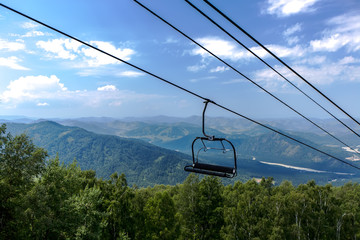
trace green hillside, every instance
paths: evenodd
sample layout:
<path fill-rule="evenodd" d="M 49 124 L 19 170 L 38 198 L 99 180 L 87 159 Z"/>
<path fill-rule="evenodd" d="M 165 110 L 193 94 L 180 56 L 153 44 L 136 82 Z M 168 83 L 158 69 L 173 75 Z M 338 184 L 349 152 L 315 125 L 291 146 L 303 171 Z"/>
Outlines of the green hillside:
<path fill-rule="evenodd" d="M 331 171 L 340 171 L 351 172 L 354 170 L 337 161 L 298 143 L 277 134 L 271 132 L 259 126 L 245 122 L 240 119 L 214 118 L 208 118 L 206 132 L 217 137 L 225 137 L 234 143 L 239 158 L 248 159 L 293 165 L 300 167 L 313 168 L 320 170 Z M 187 154 L 191 154 L 191 144 L 196 136 L 202 136 L 201 122 L 201 118 L 197 117 L 192 117 L 188 119 L 180 119 L 177 123 L 164 117 L 164 122 L 160 122 L 158 118 L 152 121 L 144 118 L 142 123 L 139 118 L 134 122 L 107 119 L 105 122 L 100 119 L 90 119 L 66 120 L 60 121 L 66 124 L 79 126 L 98 133 L 108 133 L 126 137 L 142 139 L 158 146 L 173 150 L 180 151 Z M 293 137 L 342 159 L 353 156 L 354 155 L 341 149 L 341 145 L 333 139 L 318 133 L 308 126 L 303 121 L 297 120 L 289 121 L 291 120 L 276 121 L 266 121 L 271 125 Z M 343 138 L 355 147 L 356 141 L 351 141 L 351 135 Z M 299 132 L 302 126 L 306 131 Z M 342 131 L 332 128 L 336 131 Z"/>
<path fill-rule="evenodd" d="M 313 181 L 295 186 L 286 180 L 276 187 L 272 178 L 253 180 L 245 182 L 237 181 L 225 187 L 217 177 L 205 177 L 200 179 L 198 175 L 191 174 L 181 183 L 174 186 L 160 185 L 145 188 L 129 187 L 125 175 L 114 173 L 107 179 L 99 179 L 92 170 L 84 171 L 75 163 L 67 165 L 61 164 L 58 157 L 46 162 L 46 151 L 34 145 L 27 135 L 22 134 L 14 137 L 5 133 L 6 125 L 1 125 L 0 133 L 0 239 L 120 239 L 124 240 L 137 239 L 259 239 L 358 239 L 360 235 L 360 205 L 358 200 L 360 196 L 360 185 L 351 183 L 338 187 L 327 184 L 322 186 Z M 45 134 L 49 127 L 59 130 L 61 126 L 47 122 L 41 124 Z M 33 130 L 40 126 L 32 125 Z"/>
<path fill-rule="evenodd" d="M 130 184 L 145 186 L 157 184 L 176 184 L 182 182 L 188 174 L 184 172 L 183 167 L 191 161 L 191 144 L 195 137 L 202 135 L 201 126 L 185 122 L 166 123 L 152 122 L 131 122 L 108 119 L 78 119 L 61 121 L 88 128 L 89 132 L 79 127 L 64 126 L 54 122 L 44 121 L 31 124 L 8 123 L 8 130 L 15 134 L 26 132 L 33 139 L 35 144 L 48 150 L 49 154 L 53 157 L 58 153 L 60 160 L 69 163 L 76 159 L 82 169 L 91 169 L 96 170 L 98 176 L 106 179 L 114 172 L 125 173 Z M 227 133 L 210 128 L 207 129 L 207 133 L 226 138 L 232 141 L 236 148 L 238 163 L 238 176 L 233 180 L 224 179 L 223 183 L 231 183 L 237 180 L 246 181 L 253 178 L 273 177 L 277 184 L 286 179 L 297 185 L 312 179 L 323 185 L 329 182 L 341 183 L 350 179 L 357 182 L 356 170 L 342 163 L 281 136 L 261 130 L 253 126 L 243 129 L 242 134 L 235 130 L 235 134 L 230 134 L 230 129 L 235 126 L 222 124 L 222 129 L 227 129 Z M 343 151 L 339 146 L 333 147 L 326 146 L 323 142 L 317 144 L 317 134 L 310 135 L 314 142 L 306 138 L 306 133 L 299 134 L 294 132 L 289 134 L 311 145 L 340 158 L 345 159 L 353 154 Z M 212 156 L 207 153 L 201 153 L 201 157 L 206 161 L 211 160 Z M 214 160 L 221 165 L 222 158 Z M 297 167 L 310 169 L 310 171 L 295 168 Z M 114 136 L 117 134 L 125 137 Z M 270 165 L 274 163 L 278 165 Z"/>
<path fill-rule="evenodd" d="M 76 159 L 82 169 L 91 169 L 95 170 L 98 176 L 107 178 L 114 172 L 125 173 L 129 182 L 143 186 L 166 183 L 167 184 L 175 184 L 184 180 L 187 174 L 182 170 L 184 165 L 191 160 L 189 156 L 184 154 L 158 147 L 140 140 L 123 138 L 115 136 L 96 134 L 77 127 L 66 127 L 54 122 L 46 121 L 32 124 L 25 124 L 7 123 L 7 130 L 14 135 L 24 132 L 31 137 L 36 145 L 45 148 L 52 157 L 59 155 L 60 160 L 69 163 Z"/>

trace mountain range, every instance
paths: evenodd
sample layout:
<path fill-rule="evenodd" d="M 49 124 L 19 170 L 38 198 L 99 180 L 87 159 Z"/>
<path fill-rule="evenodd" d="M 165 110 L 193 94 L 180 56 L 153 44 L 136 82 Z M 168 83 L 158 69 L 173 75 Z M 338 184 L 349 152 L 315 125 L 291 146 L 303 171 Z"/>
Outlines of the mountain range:
<path fill-rule="evenodd" d="M 191 144 L 195 137 L 202 136 L 201 117 L 195 116 L 188 118 L 174 118 L 163 116 L 149 118 L 129 118 L 125 119 L 93 118 L 37 120 L 22 118 L 19 124 L 15 119 L 6 120 L 8 131 L 15 135 L 24 132 L 28 134 L 38 146 L 44 147 L 53 158 L 57 153 L 61 160 L 68 163 L 76 159 L 82 169 L 94 169 L 100 177 L 108 178 L 113 172 L 125 173 L 130 184 L 136 184 L 140 186 L 159 184 L 175 184 L 183 181 L 187 175 L 183 170 L 184 165 L 191 163 Z M 256 125 L 239 119 L 215 118 L 208 118 L 206 124 L 206 133 L 218 137 L 224 137 L 231 141 L 236 147 L 238 162 L 238 176 L 234 180 L 247 180 L 253 177 L 257 178 L 273 176 L 278 183 L 284 180 L 289 180 L 296 184 L 302 183 L 314 178 L 318 183 L 326 183 L 330 181 L 346 181 L 350 179 L 357 182 L 357 171 L 340 162 Z M 345 151 L 342 146 L 323 134 L 319 133 L 300 120 L 266 120 L 266 124 L 278 129 L 295 138 L 342 159 L 354 156 L 351 152 Z M 333 127 L 331 131 L 345 138 L 356 149 L 356 139 L 331 122 Z"/>
<path fill-rule="evenodd" d="M 35 144 L 46 149 L 51 157 L 55 157 L 58 154 L 60 160 L 67 164 L 75 160 L 75 159 L 82 169 L 94 169 L 99 177 L 108 178 L 113 172 L 125 173 L 129 183 L 144 186 L 158 184 L 175 184 L 184 180 L 187 176 L 182 169 L 185 164 L 190 161 L 189 156 L 184 154 L 158 147 L 137 139 L 128 139 L 110 135 L 96 134 L 78 127 L 74 127 L 64 126 L 54 122 L 48 121 L 44 121 L 30 124 L 14 123 L 7 123 L 7 130 L 14 135 L 24 133 L 31 137 Z"/>

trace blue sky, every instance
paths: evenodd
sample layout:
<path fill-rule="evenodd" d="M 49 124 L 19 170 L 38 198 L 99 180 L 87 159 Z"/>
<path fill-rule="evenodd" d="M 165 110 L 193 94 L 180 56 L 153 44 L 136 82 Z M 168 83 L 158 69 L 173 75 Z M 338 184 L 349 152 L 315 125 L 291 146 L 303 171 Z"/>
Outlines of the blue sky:
<path fill-rule="evenodd" d="M 46 118 L 60 117 L 65 118 L 99 116 L 116 117 L 165 115 L 183 117 L 201 114 L 203 105 L 202 100 L 164 83 L 131 67 L 119 62 L 7 10 L 0 7 L 0 115 L 21 115 Z M 82 0 L 44 1 L 0 0 L 6 5 L 31 16 L 129 62 L 251 118 L 270 118 L 297 117 L 297 115 L 216 59 L 209 55 L 135 3 L 129 0 L 88 1 Z M 358 0 L 264 0 L 228 1 L 212 0 L 215 5 L 354 117 L 360 117 L 360 4 Z M 273 72 L 199 14 L 184 1 L 174 0 L 140 1 L 234 67 L 306 116 L 316 118 L 329 118 L 327 114 Z M 338 117 L 345 118 L 339 111 L 325 101 L 313 90 L 273 59 L 200 0 L 192 0 L 195 4 L 309 95 Z M 215 116 L 233 116 L 228 113 L 209 105 L 208 114 Z"/>

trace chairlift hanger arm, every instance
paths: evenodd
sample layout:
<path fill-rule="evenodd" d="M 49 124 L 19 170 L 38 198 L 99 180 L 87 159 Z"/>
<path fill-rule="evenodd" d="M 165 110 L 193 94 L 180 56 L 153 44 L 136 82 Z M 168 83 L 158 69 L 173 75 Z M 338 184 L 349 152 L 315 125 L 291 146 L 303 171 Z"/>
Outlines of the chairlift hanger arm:
<path fill-rule="evenodd" d="M 206 134 L 205 131 L 205 114 L 207 107 L 207 106 L 209 102 L 214 104 L 216 103 L 211 100 L 207 99 L 204 102 L 205 104 L 202 116 L 202 131 L 204 136 L 206 137 L 210 140 L 214 139 L 215 137 L 216 136 L 211 136 Z"/>

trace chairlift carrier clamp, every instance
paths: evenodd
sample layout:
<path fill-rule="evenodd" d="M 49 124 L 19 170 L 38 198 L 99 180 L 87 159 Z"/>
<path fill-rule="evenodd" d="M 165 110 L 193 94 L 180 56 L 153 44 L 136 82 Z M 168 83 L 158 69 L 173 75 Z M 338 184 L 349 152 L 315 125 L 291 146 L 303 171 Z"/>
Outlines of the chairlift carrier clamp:
<path fill-rule="evenodd" d="M 196 137 L 192 143 L 192 152 L 193 164 L 185 166 L 184 169 L 185 171 L 216 176 L 222 177 L 231 178 L 235 177 L 237 173 L 237 163 L 235 147 L 231 142 L 224 138 L 216 138 L 215 136 L 207 135 L 205 132 L 205 114 L 208 103 L 213 101 L 208 99 L 204 102 L 205 104 L 202 116 L 202 127 L 203 137 Z M 204 163 L 199 163 L 198 158 L 199 153 L 202 149 L 205 153 L 209 149 L 206 145 L 204 141 L 219 142 L 223 148 L 215 150 L 222 150 L 224 154 L 229 151 L 233 151 L 233 155 L 234 163 L 233 167 L 224 166 Z M 199 140 L 200 140 L 204 147 L 200 148 L 197 154 L 195 154 L 194 149 L 194 143 Z M 231 147 L 231 149 L 226 149 L 223 142 L 227 142 Z"/>

